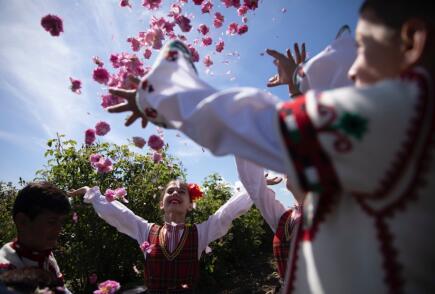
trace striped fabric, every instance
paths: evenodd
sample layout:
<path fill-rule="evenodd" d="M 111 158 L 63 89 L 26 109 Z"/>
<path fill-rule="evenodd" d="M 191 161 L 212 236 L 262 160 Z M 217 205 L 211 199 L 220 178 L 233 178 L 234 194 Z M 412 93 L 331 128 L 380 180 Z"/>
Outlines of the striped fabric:
<path fill-rule="evenodd" d="M 150 293 L 192 293 L 195 286 L 198 280 L 199 274 L 198 247 L 198 235 L 196 226 L 186 225 L 177 247 L 171 253 L 164 241 L 163 227 L 157 225 L 153 225 L 150 230 L 148 240 L 150 244 L 154 245 L 152 251 L 147 256 L 145 263 L 145 269 L 144 271 L 145 281 Z"/>

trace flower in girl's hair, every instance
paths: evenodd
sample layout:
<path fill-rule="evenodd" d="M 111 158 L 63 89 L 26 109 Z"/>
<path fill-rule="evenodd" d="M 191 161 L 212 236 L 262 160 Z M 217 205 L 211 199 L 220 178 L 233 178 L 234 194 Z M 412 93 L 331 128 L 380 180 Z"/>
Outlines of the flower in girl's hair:
<path fill-rule="evenodd" d="M 144 241 L 140 246 L 140 248 L 145 254 L 145 252 L 149 254 L 152 250 L 155 245 L 154 244 L 150 244 L 148 241 Z"/>
<path fill-rule="evenodd" d="M 96 135 L 101 136 L 103 136 L 107 134 L 110 130 L 110 126 L 107 122 L 101 121 L 95 125 Z"/>
<path fill-rule="evenodd" d="M 43 28 L 53 36 L 59 36 L 62 31 L 63 33 L 63 23 L 61 18 L 55 15 L 52 15 L 48 14 L 41 19 L 41 24 Z"/>
<path fill-rule="evenodd" d="M 96 138 L 96 134 L 94 129 L 87 129 L 85 132 L 85 141 L 86 145 L 90 145 L 93 144 Z"/>
<path fill-rule="evenodd" d="M 132 138 L 134 145 L 139 148 L 143 148 L 145 146 L 146 142 L 142 137 L 138 137 L 136 136 Z"/>
<path fill-rule="evenodd" d="M 194 183 L 192 183 L 188 185 L 188 189 L 191 201 L 195 201 L 203 197 L 203 193 L 201 190 L 199 185 Z"/>
<path fill-rule="evenodd" d="M 106 280 L 108 281 L 103 282 L 98 285 L 98 290 L 97 290 L 92 293 L 97 294 L 113 294 L 120 289 L 120 283 L 119 283 L 116 281 L 110 280 Z"/>
<path fill-rule="evenodd" d="M 71 86 L 70 87 L 71 91 L 77 94 L 81 94 L 81 81 L 79 80 L 74 79 L 70 77 Z"/>
<path fill-rule="evenodd" d="M 160 136 L 155 135 L 151 135 L 148 140 L 148 146 L 152 149 L 156 151 L 158 151 L 163 148 L 164 144 L 164 142 L 161 138 Z"/>

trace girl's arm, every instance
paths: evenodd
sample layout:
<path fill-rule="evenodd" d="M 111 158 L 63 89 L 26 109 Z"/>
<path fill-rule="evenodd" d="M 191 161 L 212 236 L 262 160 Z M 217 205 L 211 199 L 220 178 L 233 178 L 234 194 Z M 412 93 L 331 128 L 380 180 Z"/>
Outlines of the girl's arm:
<path fill-rule="evenodd" d="M 252 202 L 246 191 L 242 188 L 212 215 L 206 221 L 196 225 L 198 230 L 198 259 L 200 258 L 202 253 L 209 243 L 225 235 L 228 231 L 233 220 L 245 213 L 251 208 Z"/>
<path fill-rule="evenodd" d="M 136 215 L 124 205 L 118 201 L 108 202 L 104 196 L 100 192 L 99 187 L 88 188 L 90 187 L 84 187 L 68 193 L 72 196 L 84 195 L 84 202 L 92 204 L 93 207 L 98 216 L 114 227 L 120 232 L 125 234 L 134 239 L 140 244 L 147 240 L 149 231 L 150 228 L 153 224 Z"/>
<path fill-rule="evenodd" d="M 275 233 L 280 219 L 287 209 L 285 207 L 280 201 L 275 198 L 275 193 L 272 189 L 268 188 L 264 174 L 264 169 L 255 164 L 243 159 L 235 157 L 240 180 L 246 189 L 255 205 L 260 211 L 263 217 L 269 225 L 273 232 Z"/>

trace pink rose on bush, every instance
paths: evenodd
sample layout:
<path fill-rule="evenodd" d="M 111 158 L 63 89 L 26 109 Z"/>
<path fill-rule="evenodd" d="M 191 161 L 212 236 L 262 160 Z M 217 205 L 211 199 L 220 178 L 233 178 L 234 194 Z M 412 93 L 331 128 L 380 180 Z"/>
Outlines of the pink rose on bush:
<path fill-rule="evenodd" d="M 96 134 L 94 129 L 87 129 L 85 132 L 85 143 L 86 145 L 90 145 L 93 144 L 96 138 Z"/>
<path fill-rule="evenodd" d="M 43 28 L 53 36 L 59 36 L 62 31 L 63 33 L 63 23 L 61 18 L 55 15 L 48 14 L 41 19 L 41 24 Z"/>
<path fill-rule="evenodd" d="M 70 78 L 71 85 L 70 87 L 71 91 L 78 94 L 81 94 L 81 81 L 79 80 L 73 79 L 71 76 Z"/>
<path fill-rule="evenodd" d="M 120 284 L 116 281 L 110 280 L 108 280 L 104 282 L 99 284 L 98 286 L 98 290 L 96 290 L 92 293 L 97 294 L 115 294 L 120 288 Z"/>
<path fill-rule="evenodd" d="M 93 72 L 93 79 L 97 82 L 103 84 L 107 84 L 107 83 L 109 80 L 110 75 L 108 71 L 105 68 L 101 67 L 97 67 Z"/>
<path fill-rule="evenodd" d="M 96 135 L 101 136 L 103 136 L 107 134 L 110 130 L 111 129 L 109 124 L 107 122 L 101 121 L 95 125 Z"/>
<path fill-rule="evenodd" d="M 154 163 L 158 163 L 161 162 L 162 158 L 162 157 L 161 153 L 155 152 L 153 154 L 153 161 Z"/>
<path fill-rule="evenodd" d="M 146 142 L 142 137 L 138 137 L 136 136 L 132 138 L 133 140 L 134 145 L 139 148 L 143 148 L 145 146 Z"/>
<path fill-rule="evenodd" d="M 156 151 L 158 151 L 164 147 L 164 142 L 160 136 L 155 135 L 151 135 L 148 140 L 148 146 L 152 149 Z"/>

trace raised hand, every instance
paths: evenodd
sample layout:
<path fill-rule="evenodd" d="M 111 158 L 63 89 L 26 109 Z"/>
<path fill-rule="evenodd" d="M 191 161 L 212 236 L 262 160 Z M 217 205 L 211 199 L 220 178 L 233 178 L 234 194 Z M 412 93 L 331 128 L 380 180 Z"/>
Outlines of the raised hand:
<path fill-rule="evenodd" d="M 80 197 L 85 195 L 86 193 L 90 188 L 88 186 L 84 186 L 80 188 L 75 190 L 74 189 L 67 192 L 67 195 L 71 197 Z"/>
<path fill-rule="evenodd" d="M 109 107 L 106 109 L 111 113 L 118 113 L 130 111 L 133 113 L 126 119 L 125 126 L 129 126 L 133 123 L 140 118 L 142 119 L 141 123 L 143 128 L 145 128 L 148 122 L 147 118 L 141 113 L 137 107 L 135 99 L 136 95 L 136 90 L 128 90 L 114 88 L 108 89 L 111 94 L 125 99 L 126 102 Z"/>
<path fill-rule="evenodd" d="M 267 184 L 268 185 L 274 185 L 278 184 L 282 181 L 282 177 L 276 176 L 272 178 L 268 178 L 268 174 L 266 172 L 265 176 Z"/>
<path fill-rule="evenodd" d="M 294 93 L 299 92 L 293 82 L 293 75 L 299 64 L 303 63 L 306 59 L 306 51 L 304 42 L 299 50 L 299 46 L 296 42 L 294 45 L 294 53 L 295 57 L 292 56 L 290 49 L 287 50 L 285 55 L 275 50 L 271 49 L 267 49 L 267 53 L 271 56 L 275 58 L 274 63 L 277 67 L 278 73 L 268 79 L 267 87 L 273 87 L 285 84 L 289 85 L 289 92 Z"/>

